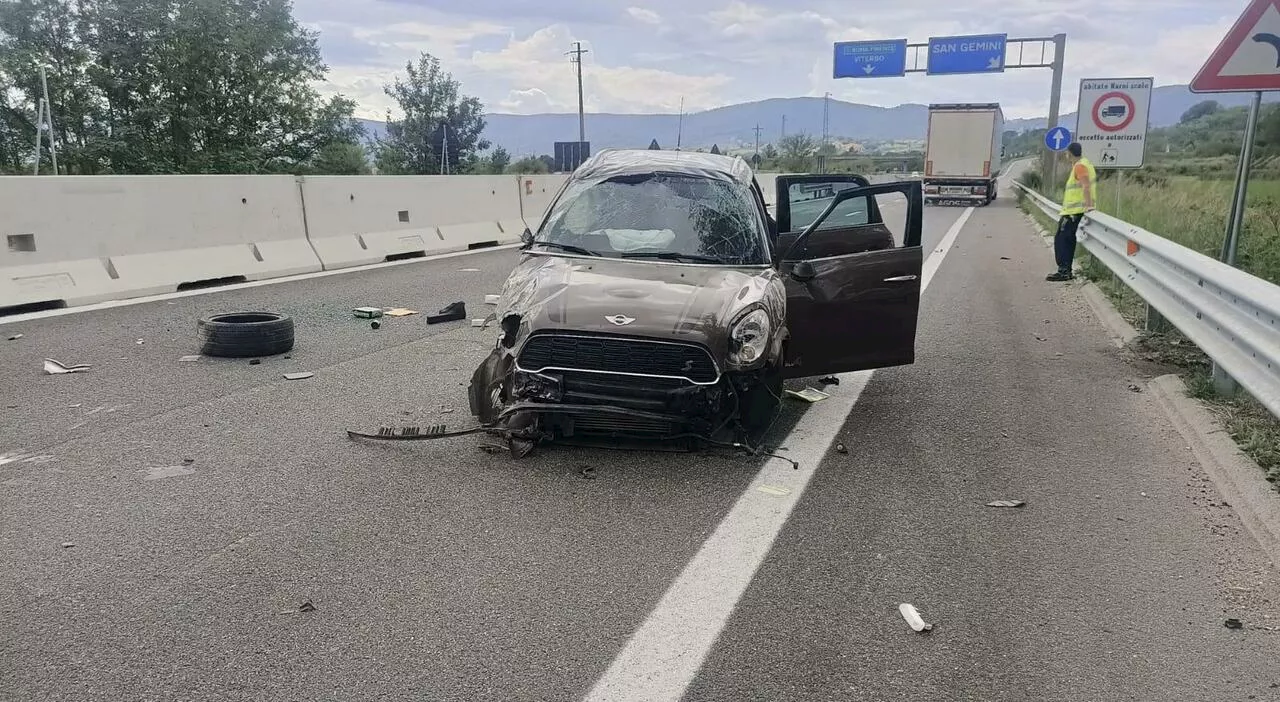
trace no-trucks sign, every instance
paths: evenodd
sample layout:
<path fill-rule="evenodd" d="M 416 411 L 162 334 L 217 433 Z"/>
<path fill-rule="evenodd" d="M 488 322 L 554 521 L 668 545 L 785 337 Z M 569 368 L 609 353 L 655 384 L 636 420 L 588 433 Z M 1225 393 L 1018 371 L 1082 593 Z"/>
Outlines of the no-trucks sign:
<path fill-rule="evenodd" d="M 1153 84 L 1153 78 L 1108 78 L 1104 79 L 1083 79 L 1080 84 L 1076 139 L 1081 145 L 1085 157 L 1089 158 L 1097 168 L 1140 168 L 1144 162 L 1150 103 Z"/>

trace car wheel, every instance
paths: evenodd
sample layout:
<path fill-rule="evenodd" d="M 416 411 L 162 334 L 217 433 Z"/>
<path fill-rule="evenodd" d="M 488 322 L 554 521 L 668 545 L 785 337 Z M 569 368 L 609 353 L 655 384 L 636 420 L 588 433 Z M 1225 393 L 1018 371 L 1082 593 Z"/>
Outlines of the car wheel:
<path fill-rule="evenodd" d="M 783 392 L 783 378 L 780 368 L 770 367 L 760 381 L 749 390 L 740 394 L 740 421 L 749 438 L 753 441 L 760 439 L 771 427 L 777 418 Z"/>
<path fill-rule="evenodd" d="M 279 314 L 259 312 L 238 312 L 211 316 L 198 320 L 198 332 L 201 343 L 200 353 L 207 356 L 239 358 L 276 355 L 290 351 L 295 341 L 293 318 Z"/>

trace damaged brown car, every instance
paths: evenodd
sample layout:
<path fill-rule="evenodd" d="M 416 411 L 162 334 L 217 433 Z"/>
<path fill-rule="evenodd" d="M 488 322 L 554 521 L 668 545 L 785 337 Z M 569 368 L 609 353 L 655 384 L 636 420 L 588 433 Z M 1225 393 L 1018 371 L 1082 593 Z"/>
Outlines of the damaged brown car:
<path fill-rule="evenodd" d="M 720 436 L 753 448 L 779 415 L 784 380 L 913 363 L 922 266 L 921 233 L 922 192 L 919 182 L 876 184 L 858 175 L 778 175 L 774 220 L 752 170 L 742 158 L 683 152 L 609 150 L 591 157 L 566 180 L 535 231 L 525 230 L 520 259 L 504 285 L 496 314 L 499 334 L 494 349 L 474 373 L 468 394 L 471 411 L 487 429 L 505 436 L 518 456 L 542 440 L 653 440 L 681 448 L 720 441 Z M 900 247 L 885 224 L 876 195 L 905 195 L 905 224 Z"/>

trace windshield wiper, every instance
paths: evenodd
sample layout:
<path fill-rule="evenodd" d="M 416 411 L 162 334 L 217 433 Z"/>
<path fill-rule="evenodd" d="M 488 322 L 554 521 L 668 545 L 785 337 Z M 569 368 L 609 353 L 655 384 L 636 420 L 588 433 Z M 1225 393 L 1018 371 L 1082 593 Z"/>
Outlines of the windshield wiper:
<path fill-rule="evenodd" d="M 621 258 L 651 258 L 676 261 L 702 263 L 724 264 L 728 262 L 718 258 L 694 254 L 687 254 L 676 252 L 633 252 L 621 254 Z"/>
<path fill-rule="evenodd" d="M 543 246 L 558 249 L 570 253 L 589 256 L 600 256 L 598 252 L 578 246 L 558 242 L 546 241 L 534 241 L 524 248 L 531 246 Z"/>

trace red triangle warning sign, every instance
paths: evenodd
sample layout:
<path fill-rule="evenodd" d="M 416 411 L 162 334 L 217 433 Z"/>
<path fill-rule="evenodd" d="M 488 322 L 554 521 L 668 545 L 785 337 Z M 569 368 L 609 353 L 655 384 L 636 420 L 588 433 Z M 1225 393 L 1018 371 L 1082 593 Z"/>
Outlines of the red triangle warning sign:
<path fill-rule="evenodd" d="M 1280 90 L 1280 0 L 1252 0 L 1248 6 L 1189 85 L 1190 90 L 1197 93 L 1273 91 Z"/>

